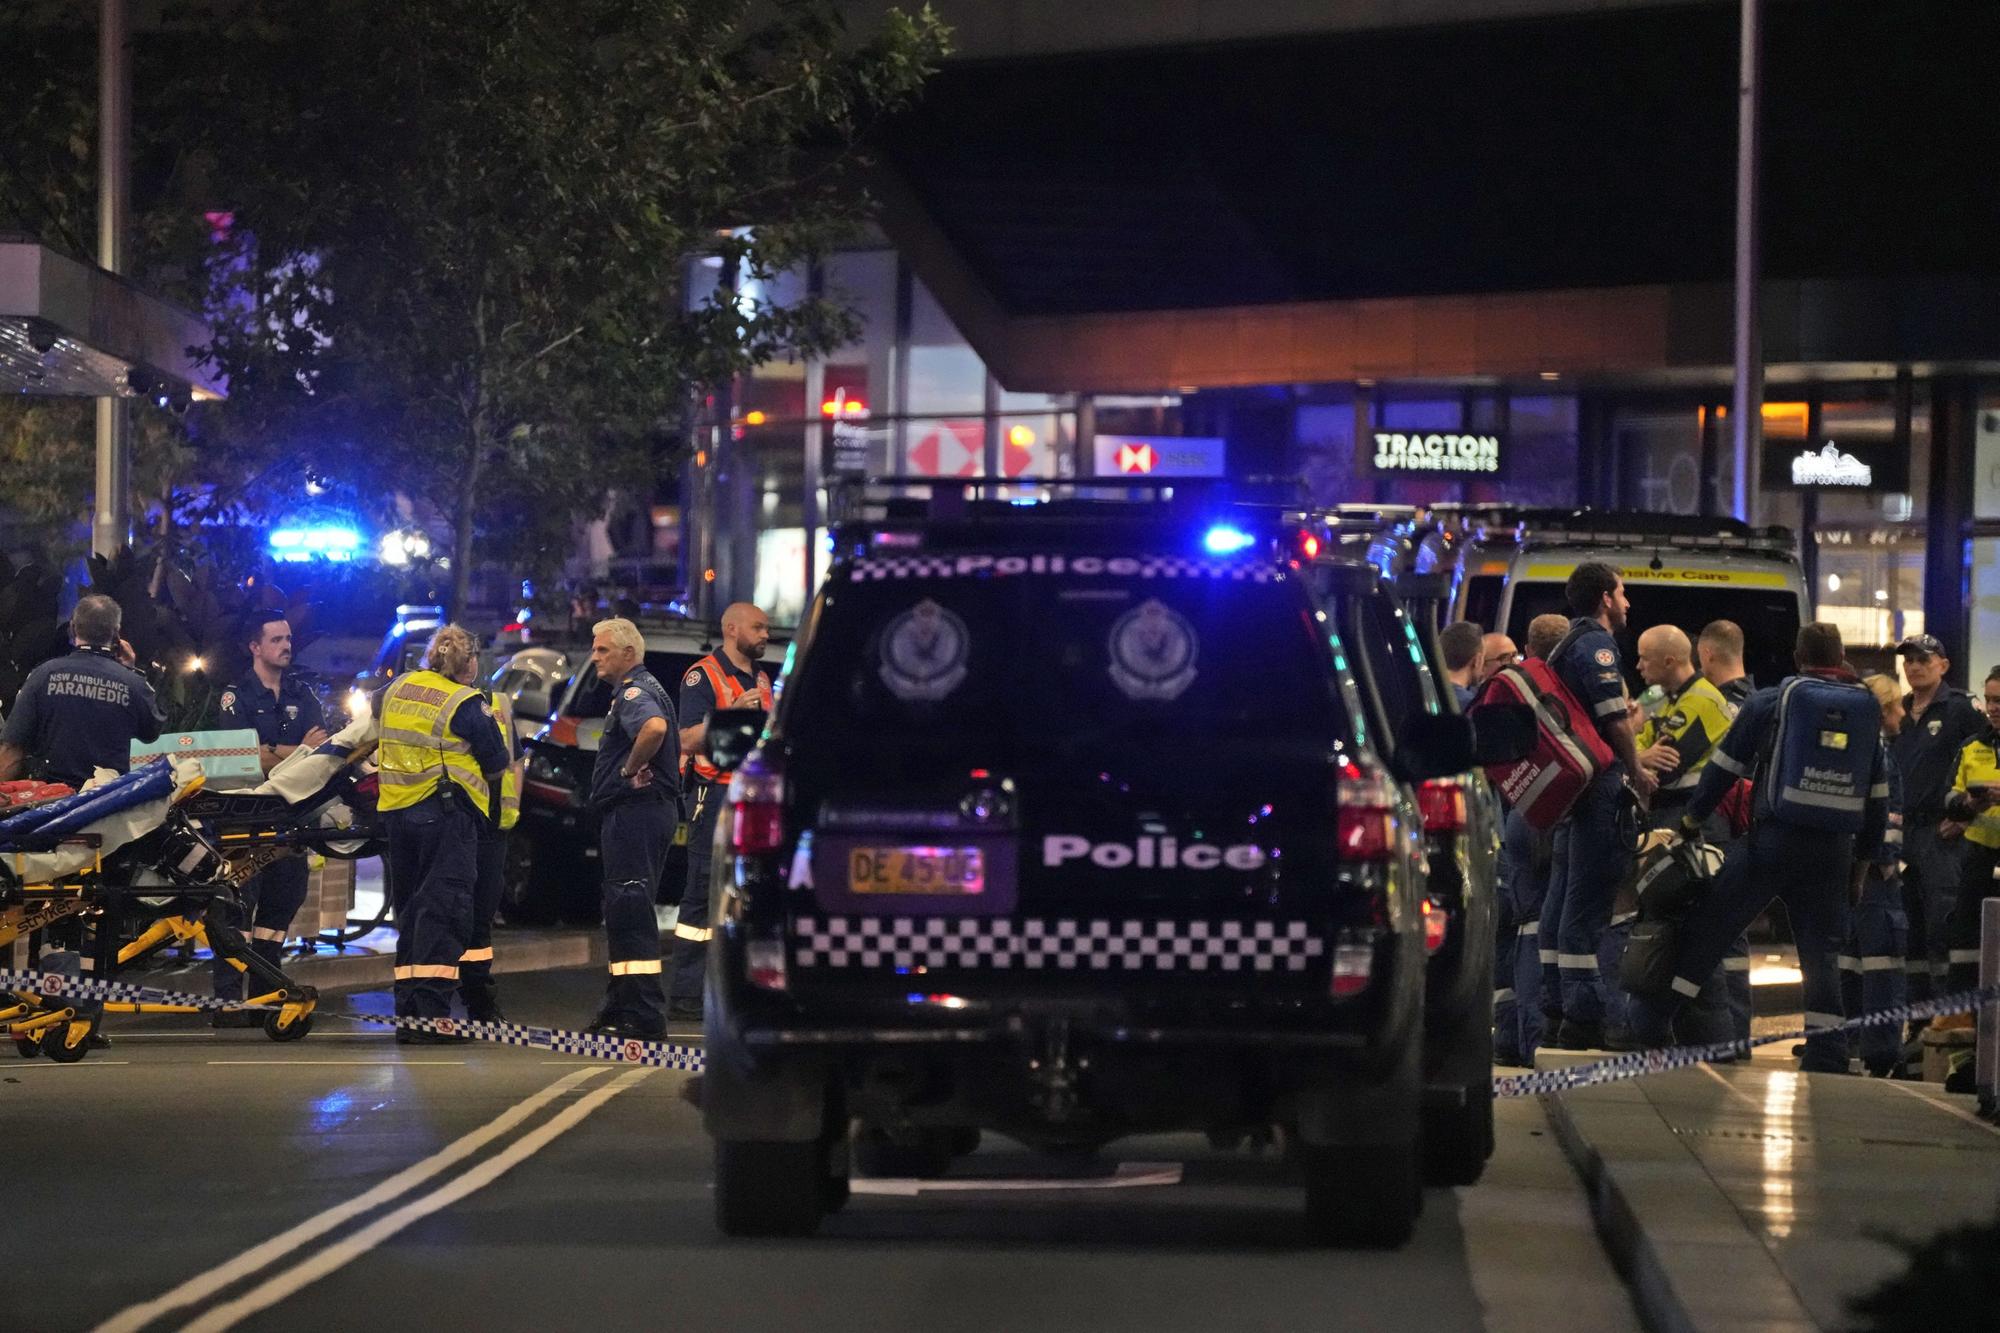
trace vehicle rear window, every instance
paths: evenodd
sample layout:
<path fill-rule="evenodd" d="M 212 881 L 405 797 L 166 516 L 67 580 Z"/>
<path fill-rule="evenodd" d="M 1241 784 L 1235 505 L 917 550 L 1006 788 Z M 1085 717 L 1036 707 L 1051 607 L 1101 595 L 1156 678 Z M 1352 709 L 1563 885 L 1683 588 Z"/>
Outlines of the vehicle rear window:
<path fill-rule="evenodd" d="M 1800 624 L 1798 596 L 1786 590 L 1716 587 L 1688 588 L 1649 584 L 1631 584 L 1626 587 L 1631 606 L 1626 633 L 1618 636 L 1623 664 L 1635 692 L 1642 687 L 1635 672 L 1637 635 L 1658 624 L 1676 624 L 1694 642 L 1703 627 L 1718 618 L 1733 621 L 1745 635 L 1745 669 L 1758 686 L 1772 685 L 1794 673 L 1793 654 Z M 1525 644 L 1528 622 L 1541 613 L 1566 613 L 1563 584 L 1551 582 L 1520 582 L 1514 586 L 1507 631 L 1517 644 Z"/>
<path fill-rule="evenodd" d="M 1223 577 L 1059 577 L 1029 576 L 836 582 L 826 592 L 810 649 L 788 688 L 783 724 L 788 740 L 830 744 L 862 757 L 885 746 L 945 750 L 994 763 L 1013 763 L 1058 746 L 1085 760 L 1092 740 L 1177 750 L 1197 759 L 1204 746 L 1241 740 L 1318 746 L 1343 722 L 1319 625 L 1300 585 L 1285 580 L 1262 584 Z"/>

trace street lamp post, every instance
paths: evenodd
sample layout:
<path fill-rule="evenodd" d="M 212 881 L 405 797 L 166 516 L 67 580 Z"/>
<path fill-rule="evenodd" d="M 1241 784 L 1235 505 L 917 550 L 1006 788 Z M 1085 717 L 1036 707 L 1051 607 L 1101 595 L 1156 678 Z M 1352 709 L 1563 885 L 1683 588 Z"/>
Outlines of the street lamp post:
<path fill-rule="evenodd" d="M 1763 384 L 1763 363 L 1759 318 L 1759 211 L 1761 0 L 1741 0 L 1741 28 L 1738 103 L 1739 116 L 1735 246 L 1733 448 L 1735 468 L 1732 505 L 1735 516 L 1746 523 L 1754 521 L 1757 495 L 1756 465 L 1760 454 Z"/>
<path fill-rule="evenodd" d="M 129 35 L 129 0 L 101 0 L 99 44 L 99 265 L 110 273 L 124 272 L 130 176 L 131 81 Z M 96 399 L 95 496 L 92 535 L 92 553 L 109 559 L 126 546 L 130 535 L 130 399 L 114 396 Z"/>

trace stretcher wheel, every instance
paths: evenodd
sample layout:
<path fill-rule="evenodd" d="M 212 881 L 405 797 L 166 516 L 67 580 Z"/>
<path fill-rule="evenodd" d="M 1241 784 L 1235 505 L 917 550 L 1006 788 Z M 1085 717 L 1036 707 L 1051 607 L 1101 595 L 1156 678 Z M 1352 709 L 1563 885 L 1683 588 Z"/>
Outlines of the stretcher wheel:
<path fill-rule="evenodd" d="M 281 1028 L 279 1024 L 282 1010 L 275 1010 L 266 1015 L 263 1025 L 264 1031 L 268 1038 L 277 1042 L 287 1042 L 303 1039 L 311 1030 L 313 1023 L 313 1015 L 309 1013 L 301 1016 L 288 1027 Z"/>
<path fill-rule="evenodd" d="M 51 1029 L 42 1043 L 42 1053 L 57 1063 L 74 1063 L 82 1061 L 88 1053 L 90 1046 L 88 1035 L 73 1045 L 68 1042 L 66 1030 L 55 1030 Z"/>
<path fill-rule="evenodd" d="M 41 1054 L 40 1040 L 38 1035 L 19 1035 L 14 1038 L 14 1044 L 18 1054 L 25 1059 L 35 1059 Z"/>

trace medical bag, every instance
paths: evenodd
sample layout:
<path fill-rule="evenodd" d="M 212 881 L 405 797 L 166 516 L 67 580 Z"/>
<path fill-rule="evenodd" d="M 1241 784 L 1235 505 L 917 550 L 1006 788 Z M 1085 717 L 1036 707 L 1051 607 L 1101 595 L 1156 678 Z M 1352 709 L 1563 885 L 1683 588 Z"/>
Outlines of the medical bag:
<path fill-rule="evenodd" d="M 1614 763 L 1614 755 L 1579 702 L 1545 661 L 1532 657 L 1500 670 L 1485 684 L 1475 705 L 1520 704 L 1533 708 L 1537 724 L 1534 744 L 1527 755 L 1516 762 L 1487 765 L 1486 773 L 1498 792 L 1534 828 L 1547 831 L 1561 821 L 1590 782 Z"/>
<path fill-rule="evenodd" d="M 1880 710 L 1872 692 L 1860 685 L 1803 675 L 1791 678 L 1781 687 L 1774 721 L 1761 761 L 1756 786 L 1759 813 L 1785 824 L 1839 834 L 1859 833 L 1876 764 L 1880 732 Z"/>
<path fill-rule="evenodd" d="M 1619 985 L 1631 995 L 1663 997 L 1671 991 L 1679 959 L 1683 922 L 1706 895 L 1724 860 L 1721 850 L 1703 841 L 1657 831 L 1643 840 L 1615 910 L 1637 910 L 1620 962 Z"/>

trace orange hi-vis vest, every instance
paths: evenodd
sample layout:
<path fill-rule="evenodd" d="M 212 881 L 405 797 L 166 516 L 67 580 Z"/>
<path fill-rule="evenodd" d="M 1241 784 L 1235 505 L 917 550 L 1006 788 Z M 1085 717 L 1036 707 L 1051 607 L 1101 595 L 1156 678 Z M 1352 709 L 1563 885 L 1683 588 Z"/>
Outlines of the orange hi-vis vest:
<path fill-rule="evenodd" d="M 731 672 L 725 669 L 714 653 L 698 660 L 695 668 L 706 676 L 719 710 L 733 707 L 750 692 L 744 688 Z M 725 775 L 704 756 L 691 753 L 688 766 L 696 777 L 707 783 L 718 783 Z M 757 705 L 768 709 L 770 705 L 770 683 L 767 675 L 759 670 L 756 679 Z"/>

